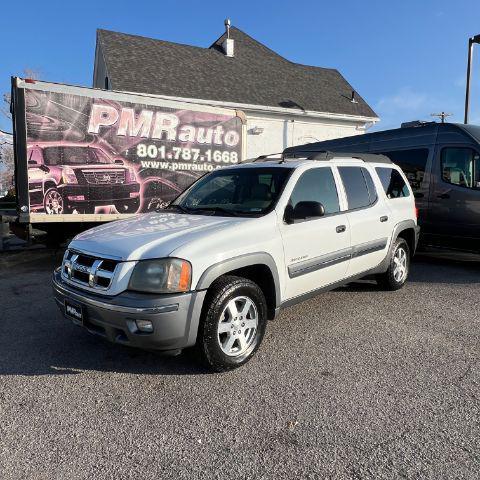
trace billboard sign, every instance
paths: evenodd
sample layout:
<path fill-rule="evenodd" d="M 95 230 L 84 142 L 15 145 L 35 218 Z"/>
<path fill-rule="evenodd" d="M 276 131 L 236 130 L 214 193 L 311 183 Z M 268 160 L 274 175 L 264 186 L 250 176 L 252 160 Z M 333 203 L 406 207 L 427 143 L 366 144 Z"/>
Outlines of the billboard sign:
<path fill-rule="evenodd" d="M 165 206 L 200 176 L 223 166 L 235 164 L 242 160 L 242 119 L 233 111 L 156 99 L 152 102 L 150 97 L 69 87 L 78 90 L 95 92 L 94 96 L 69 93 L 67 86 L 61 92 L 26 86 L 24 95 L 25 103 L 26 147 L 30 212 L 51 215 L 94 214 L 98 215 L 127 214 L 151 211 Z"/>

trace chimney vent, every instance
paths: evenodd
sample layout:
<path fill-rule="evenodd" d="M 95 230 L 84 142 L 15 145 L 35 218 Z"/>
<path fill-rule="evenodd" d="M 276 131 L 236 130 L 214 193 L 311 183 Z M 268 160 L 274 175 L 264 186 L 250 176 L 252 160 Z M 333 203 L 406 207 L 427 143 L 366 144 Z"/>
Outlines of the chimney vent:
<path fill-rule="evenodd" d="M 226 38 L 223 42 L 222 44 L 222 48 L 226 56 L 230 57 L 234 57 L 234 41 L 230 36 L 230 29 L 231 23 L 230 19 L 226 18 L 224 22 L 226 30 Z"/>

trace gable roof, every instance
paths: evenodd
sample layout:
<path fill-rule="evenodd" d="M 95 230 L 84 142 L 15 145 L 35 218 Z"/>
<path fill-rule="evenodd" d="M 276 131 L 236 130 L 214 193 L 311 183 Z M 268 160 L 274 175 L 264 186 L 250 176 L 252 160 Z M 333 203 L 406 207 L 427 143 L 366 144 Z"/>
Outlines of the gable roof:
<path fill-rule="evenodd" d="M 353 88 L 337 70 L 310 66 L 290 62 L 240 30 L 232 26 L 229 33 L 235 42 L 234 57 L 227 57 L 223 52 L 221 45 L 225 38 L 225 33 L 208 48 L 197 47 L 105 30 L 97 30 L 97 42 L 103 55 L 112 89 L 161 95 L 248 104 L 263 106 L 291 108 L 318 112 L 350 115 L 377 118 L 376 114 L 356 92 L 357 104 L 350 101 Z"/>

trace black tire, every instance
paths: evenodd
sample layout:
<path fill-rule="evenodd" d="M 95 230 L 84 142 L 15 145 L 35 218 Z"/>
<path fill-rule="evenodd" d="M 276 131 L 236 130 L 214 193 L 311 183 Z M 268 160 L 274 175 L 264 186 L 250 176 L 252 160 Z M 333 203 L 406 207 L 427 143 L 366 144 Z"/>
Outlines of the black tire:
<path fill-rule="evenodd" d="M 394 244 L 390 256 L 388 270 L 384 273 L 376 276 L 376 280 L 379 286 L 386 290 L 394 291 L 403 287 L 408 278 L 410 267 L 410 250 L 407 242 L 402 238 L 398 238 Z M 405 257 L 405 272 L 400 279 L 398 275 L 396 258 L 399 261 L 398 257 L 403 250 Z"/>
<path fill-rule="evenodd" d="M 120 202 L 118 202 L 114 203 L 115 208 L 119 214 L 126 213 L 130 214 L 135 213 L 137 213 L 139 206 L 140 203 L 138 197 L 137 199 L 131 200 L 127 200 Z"/>
<path fill-rule="evenodd" d="M 257 284 L 245 278 L 234 276 L 223 276 L 211 285 L 206 298 L 199 329 L 196 347 L 204 363 L 215 371 L 220 372 L 240 367 L 249 361 L 258 349 L 264 337 L 267 320 L 267 307 L 264 294 Z M 257 321 L 257 326 L 248 343 L 244 343 L 245 348 L 242 352 L 240 338 L 235 339 L 232 349 L 238 348 L 239 353 L 227 355 L 223 349 L 235 333 L 245 340 L 249 326 L 243 327 L 243 317 L 237 316 L 235 321 L 229 319 L 223 315 L 228 308 L 229 301 L 246 298 L 252 302 L 255 308 L 249 311 L 250 322 L 256 313 Z M 233 329 L 229 332 L 219 333 L 221 319 Z"/>

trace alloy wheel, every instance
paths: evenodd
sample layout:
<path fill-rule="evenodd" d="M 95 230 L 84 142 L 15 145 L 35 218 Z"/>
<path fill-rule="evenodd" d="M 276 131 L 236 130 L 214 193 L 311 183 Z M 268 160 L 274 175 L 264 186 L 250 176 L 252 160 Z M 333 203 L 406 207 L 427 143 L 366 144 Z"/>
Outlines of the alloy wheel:
<path fill-rule="evenodd" d="M 62 214 L 64 210 L 64 206 L 63 199 L 59 192 L 55 190 L 51 190 L 46 193 L 45 198 L 45 209 L 47 214 Z"/>
<path fill-rule="evenodd" d="M 238 296 L 230 300 L 222 312 L 218 324 L 218 342 L 220 347 L 224 354 L 232 357 L 242 355 L 250 347 L 254 340 L 258 326 L 258 310 L 253 300 L 246 296 Z"/>
<path fill-rule="evenodd" d="M 393 259 L 394 263 L 393 275 L 396 282 L 401 283 L 406 278 L 408 265 L 407 258 L 408 260 L 407 253 L 403 247 L 399 247 L 396 251 Z"/>

